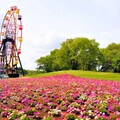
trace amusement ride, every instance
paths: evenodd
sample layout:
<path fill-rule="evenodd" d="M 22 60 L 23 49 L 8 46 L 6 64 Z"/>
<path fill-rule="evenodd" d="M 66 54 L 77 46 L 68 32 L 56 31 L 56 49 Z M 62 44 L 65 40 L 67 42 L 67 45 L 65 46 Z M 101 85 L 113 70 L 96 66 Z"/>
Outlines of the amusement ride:
<path fill-rule="evenodd" d="M 8 10 L 4 17 L 1 27 L 0 38 L 0 74 L 6 75 L 10 77 L 19 77 L 20 73 L 23 75 L 24 75 L 22 64 L 20 59 L 21 49 L 21 45 L 23 40 L 22 33 L 23 28 L 22 21 L 22 16 L 18 13 L 20 13 L 20 9 L 17 8 L 17 6 L 12 6 L 10 10 Z"/>

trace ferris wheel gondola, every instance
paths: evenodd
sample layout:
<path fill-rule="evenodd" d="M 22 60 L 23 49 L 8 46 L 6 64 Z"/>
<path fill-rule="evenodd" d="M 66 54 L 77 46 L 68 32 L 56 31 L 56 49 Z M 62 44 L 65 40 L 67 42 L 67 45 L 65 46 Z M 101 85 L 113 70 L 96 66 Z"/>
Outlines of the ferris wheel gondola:
<path fill-rule="evenodd" d="M 24 75 L 23 69 L 22 66 L 19 55 L 21 54 L 21 45 L 23 40 L 22 33 L 23 28 L 22 21 L 22 16 L 18 13 L 20 13 L 20 8 L 19 10 L 16 6 L 12 6 L 14 7 L 11 7 L 11 9 L 7 11 L 6 15 L 4 17 L 1 28 L 0 41 L 1 46 L 0 49 L 0 54 L 1 52 L 0 58 L 0 62 L 3 63 L 4 67 L 6 71 L 5 71 L 9 76 L 13 76 L 14 78 L 14 76 L 18 77 L 19 76 L 18 69 L 18 63 L 19 63 L 22 70 L 22 74 Z"/>

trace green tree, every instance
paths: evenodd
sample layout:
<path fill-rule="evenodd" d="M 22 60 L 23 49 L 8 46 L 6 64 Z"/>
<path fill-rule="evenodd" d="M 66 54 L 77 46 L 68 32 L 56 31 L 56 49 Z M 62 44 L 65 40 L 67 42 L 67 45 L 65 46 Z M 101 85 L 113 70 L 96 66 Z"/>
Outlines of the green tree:
<path fill-rule="evenodd" d="M 56 54 L 58 50 L 59 49 L 56 49 L 52 51 L 49 53 L 51 54 L 44 57 L 41 57 L 38 59 L 36 61 L 38 68 L 36 69 L 42 69 L 46 71 L 46 72 L 50 72 L 54 71 L 59 70 L 59 67 L 55 61 L 56 61 Z"/>
<path fill-rule="evenodd" d="M 56 55 L 57 58 L 56 61 L 59 65 L 60 66 L 60 70 L 67 70 L 72 68 L 71 63 L 71 50 L 70 52 L 71 45 L 73 41 L 73 39 L 67 39 L 66 41 L 61 44 L 61 48 L 59 50 Z"/>
<path fill-rule="evenodd" d="M 50 54 L 52 62 L 51 65 L 52 63 L 52 69 L 51 67 L 52 71 L 56 71 L 60 70 L 60 63 L 59 65 L 57 55 L 59 51 L 59 49 L 56 49 L 52 51 L 51 50 Z"/>
<path fill-rule="evenodd" d="M 93 39 L 94 40 L 90 40 L 87 38 L 75 38 L 71 46 L 71 58 L 73 62 L 77 64 L 76 67 L 76 69 L 89 70 L 96 70 L 97 64 L 98 59 L 99 61 L 99 57 L 100 51 L 98 46 L 100 45 Z"/>
<path fill-rule="evenodd" d="M 112 43 L 110 44 L 105 48 L 102 49 L 103 59 L 102 67 L 101 70 L 104 71 L 111 71 L 118 72 L 119 70 L 119 63 L 120 49 L 120 44 Z"/>
<path fill-rule="evenodd" d="M 120 54 L 115 58 L 113 58 L 112 62 L 113 72 L 115 72 L 120 73 Z"/>
<path fill-rule="evenodd" d="M 38 68 L 36 69 L 41 69 L 42 68 L 47 72 L 51 72 L 52 71 L 51 67 L 52 69 L 52 60 L 50 55 L 48 55 L 44 57 L 41 57 L 37 60 L 36 61 Z"/>

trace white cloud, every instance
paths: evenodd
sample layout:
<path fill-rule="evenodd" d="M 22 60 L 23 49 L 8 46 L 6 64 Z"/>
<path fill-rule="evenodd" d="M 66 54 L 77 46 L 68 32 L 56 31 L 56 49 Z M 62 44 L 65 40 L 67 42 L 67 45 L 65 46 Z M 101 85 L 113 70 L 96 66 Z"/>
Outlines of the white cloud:
<path fill-rule="evenodd" d="M 22 62 L 25 69 L 34 69 L 36 68 L 36 64 L 35 61 L 39 58 L 43 56 L 48 55 L 50 52 L 51 51 L 55 49 L 60 47 L 60 43 L 64 41 L 65 40 L 63 36 L 63 35 L 58 34 L 52 31 L 48 31 L 44 32 L 39 32 L 30 36 L 28 32 L 27 34 L 28 34 L 27 36 L 25 35 L 22 46 L 22 50 L 21 59 L 23 62 Z"/>
<path fill-rule="evenodd" d="M 98 33 L 99 34 L 95 36 L 96 40 L 100 43 L 100 47 L 107 47 L 108 45 L 109 44 L 114 42 L 115 43 L 120 43 L 120 33 L 119 35 L 120 31 L 120 28 L 115 28 L 117 29 L 113 29 L 111 30 Z"/>

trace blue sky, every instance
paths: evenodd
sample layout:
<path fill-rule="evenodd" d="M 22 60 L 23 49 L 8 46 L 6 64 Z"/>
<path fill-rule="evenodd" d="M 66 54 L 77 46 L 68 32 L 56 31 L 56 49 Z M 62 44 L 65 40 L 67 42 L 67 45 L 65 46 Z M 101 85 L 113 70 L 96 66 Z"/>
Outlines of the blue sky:
<path fill-rule="evenodd" d="M 100 45 L 100 47 L 105 47 L 109 44 L 113 42 L 118 43 L 120 43 L 120 12 L 119 14 L 120 9 L 119 4 L 120 6 L 120 0 L 23 0 L 25 1 L 19 0 L 0 0 L 0 25 L 5 14 L 10 8 L 12 6 L 16 6 L 21 9 L 20 10 L 23 17 L 22 21 L 23 23 L 23 36 L 24 40 L 22 46 L 21 60 L 24 68 L 27 69 L 35 69 L 36 65 L 35 60 L 42 56 L 49 54 L 50 51 L 60 47 L 60 44 L 68 38 L 82 37 L 86 37 L 90 39 L 96 39 L 96 40 Z"/>

